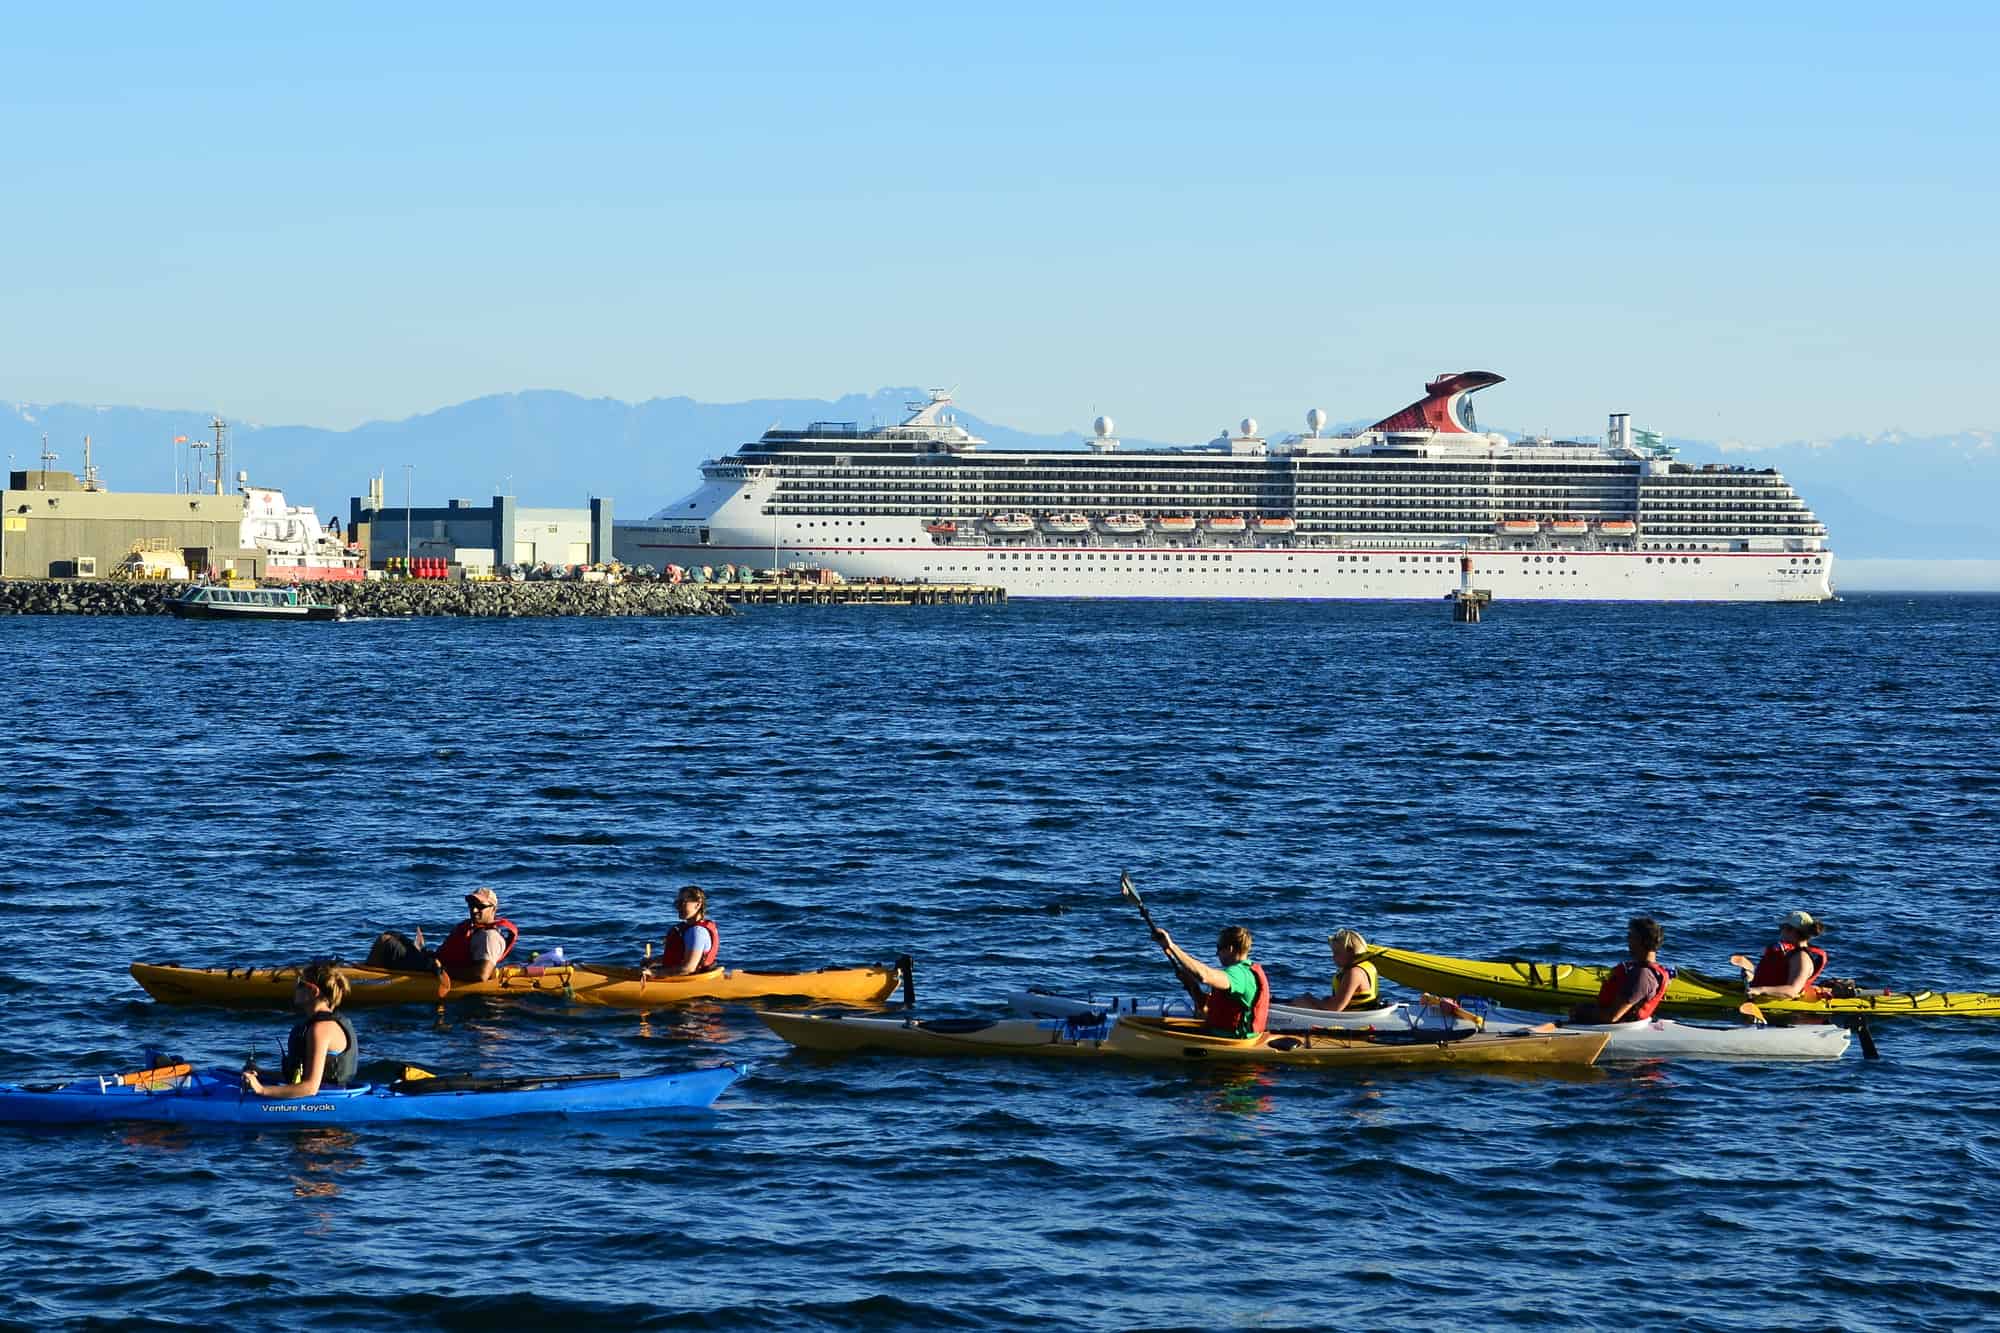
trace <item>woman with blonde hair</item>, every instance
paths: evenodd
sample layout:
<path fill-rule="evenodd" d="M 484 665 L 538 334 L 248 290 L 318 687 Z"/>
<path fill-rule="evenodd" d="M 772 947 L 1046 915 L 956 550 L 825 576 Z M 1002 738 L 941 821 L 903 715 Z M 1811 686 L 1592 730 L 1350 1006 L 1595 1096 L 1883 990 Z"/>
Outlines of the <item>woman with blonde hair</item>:
<path fill-rule="evenodd" d="M 1359 931 L 1344 927 L 1329 938 L 1336 966 L 1331 983 L 1331 993 L 1323 997 L 1307 994 L 1285 1002 L 1294 1007 L 1312 1008 L 1335 1012 L 1379 1006 L 1379 975 L 1374 964 L 1366 960 L 1369 946 Z"/>
<path fill-rule="evenodd" d="M 358 1039 L 350 1020 L 335 1012 L 347 994 L 347 982 L 332 962 L 321 960 L 301 966 L 294 988 L 292 1005 L 306 1016 L 287 1034 L 282 1085 L 266 1086 L 254 1068 L 243 1072 L 245 1090 L 255 1095 L 276 1099 L 300 1098 L 316 1095 L 324 1087 L 338 1087 L 353 1081 L 358 1063 Z"/>

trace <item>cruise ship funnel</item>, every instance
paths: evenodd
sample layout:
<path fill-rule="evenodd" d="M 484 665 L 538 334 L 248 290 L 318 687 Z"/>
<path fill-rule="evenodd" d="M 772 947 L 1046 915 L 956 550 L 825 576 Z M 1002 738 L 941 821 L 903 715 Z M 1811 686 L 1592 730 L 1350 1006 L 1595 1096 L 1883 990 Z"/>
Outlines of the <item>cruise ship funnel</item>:
<path fill-rule="evenodd" d="M 1478 430 L 1468 398 L 1474 393 L 1504 381 L 1504 377 L 1488 371 L 1465 371 L 1440 375 L 1426 384 L 1426 397 L 1373 424 L 1368 430 L 1385 432 L 1429 429 L 1442 433 L 1472 433 Z"/>

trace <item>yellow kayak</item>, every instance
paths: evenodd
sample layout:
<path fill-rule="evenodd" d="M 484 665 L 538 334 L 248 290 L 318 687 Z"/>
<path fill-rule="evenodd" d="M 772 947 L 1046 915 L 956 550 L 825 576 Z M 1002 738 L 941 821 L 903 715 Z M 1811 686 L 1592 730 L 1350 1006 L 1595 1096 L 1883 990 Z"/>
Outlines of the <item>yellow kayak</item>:
<path fill-rule="evenodd" d="M 471 998 L 501 998 L 541 994 L 612 1007 L 655 1008 L 691 1001 L 793 996 L 829 1002 L 861 1004 L 879 1002 L 894 991 L 905 975 L 901 959 L 885 965 L 788 973 L 751 971 L 719 967 L 681 977 L 640 980 L 639 970 L 609 965 L 575 964 L 552 968 L 504 967 L 486 982 L 453 981 L 444 993 L 435 974 L 392 971 L 364 965 L 342 964 L 339 970 L 349 984 L 346 1006 L 428 1003 Z M 191 968 L 134 962 L 130 973 L 153 998 L 162 1002 L 289 1007 L 299 966 Z"/>
<path fill-rule="evenodd" d="M 1496 1064 L 1586 1067 L 1595 1060 L 1609 1039 L 1605 1032 L 1501 1035 L 1444 1033 L 1363 1035 L 1353 1030 L 1320 1029 L 1305 1033 L 1269 1033 L 1240 1040 L 1207 1033 L 1192 1019 L 1092 1016 L 1050 1019 L 950 1019 L 923 1021 L 883 1017 L 798 1015 L 760 1012 L 759 1018 L 798 1049 L 822 1053 L 882 1052 L 924 1056 L 1024 1056 L 1044 1058 L 1116 1058 L 1157 1061 L 1316 1066 L 1475 1066 Z"/>
<path fill-rule="evenodd" d="M 1377 947 L 1366 954 L 1384 977 L 1413 989 L 1435 994 L 1484 996 L 1518 1008 L 1558 1013 L 1597 996 L 1608 967 L 1513 959 L 1477 960 Z M 1850 997 L 1780 999 L 1759 996 L 1754 1003 L 1767 1014 L 1861 1017 L 2000 1017 L 2000 995 L 1974 992 L 1864 990 Z M 1659 1013 L 1714 1017 L 1737 1013 L 1748 997 L 1740 980 L 1720 978 L 1682 967 L 1673 974 Z"/>

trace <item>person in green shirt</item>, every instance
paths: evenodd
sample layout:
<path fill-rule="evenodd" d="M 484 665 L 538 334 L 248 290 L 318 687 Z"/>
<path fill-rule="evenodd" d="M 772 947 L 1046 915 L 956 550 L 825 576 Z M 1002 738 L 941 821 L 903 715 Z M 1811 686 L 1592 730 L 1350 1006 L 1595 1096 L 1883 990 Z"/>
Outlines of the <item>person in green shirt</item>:
<path fill-rule="evenodd" d="M 1219 932 L 1216 952 L 1220 967 L 1207 965 L 1181 949 L 1164 929 L 1154 928 L 1153 939 L 1162 948 L 1202 1016 L 1203 1026 L 1210 1031 L 1231 1037 L 1249 1037 L 1264 1032 L 1268 1026 L 1269 984 L 1261 966 L 1249 961 L 1253 941 L 1250 932 L 1241 926 L 1229 926 Z"/>

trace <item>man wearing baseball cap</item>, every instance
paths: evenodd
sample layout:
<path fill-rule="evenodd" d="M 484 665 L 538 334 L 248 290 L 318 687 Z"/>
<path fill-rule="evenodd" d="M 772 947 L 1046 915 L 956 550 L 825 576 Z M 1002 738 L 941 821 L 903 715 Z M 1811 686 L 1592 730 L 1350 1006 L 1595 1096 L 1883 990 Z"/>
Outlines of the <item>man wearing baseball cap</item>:
<path fill-rule="evenodd" d="M 1814 982 L 1825 970 L 1829 956 L 1825 950 L 1811 943 L 1826 928 L 1807 911 L 1795 910 L 1784 916 L 1779 929 L 1779 942 L 1768 947 L 1754 966 L 1746 955 L 1733 955 L 1729 961 L 1742 970 L 1748 997 L 1793 998 L 1810 994 Z"/>
<path fill-rule="evenodd" d="M 396 931 L 384 931 L 374 943 L 367 960 L 369 965 L 400 971 L 441 970 L 457 981 L 488 981 L 518 941 L 520 931 L 512 922 L 498 916 L 497 895 L 490 887 L 480 887 L 464 895 L 469 917 L 456 925 L 434 952 L 424 950 L 422 929 L 417 930 L 414 941 Z"/>

